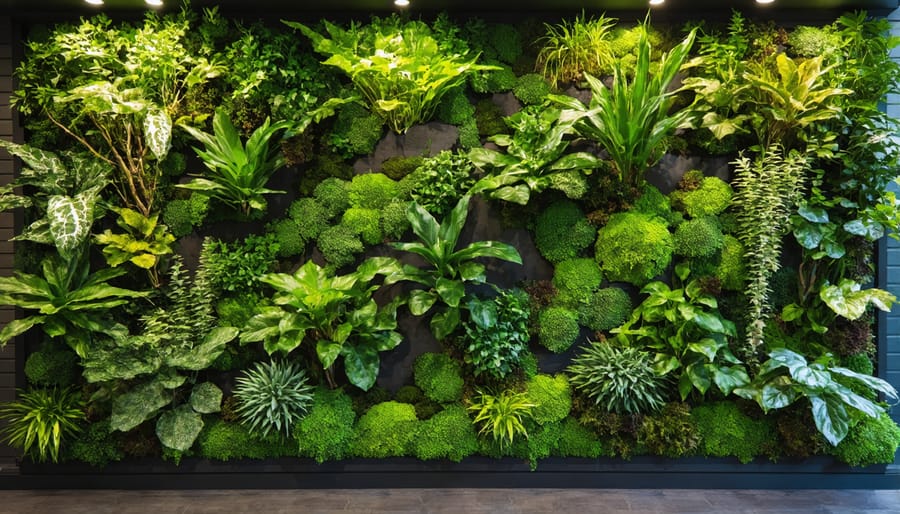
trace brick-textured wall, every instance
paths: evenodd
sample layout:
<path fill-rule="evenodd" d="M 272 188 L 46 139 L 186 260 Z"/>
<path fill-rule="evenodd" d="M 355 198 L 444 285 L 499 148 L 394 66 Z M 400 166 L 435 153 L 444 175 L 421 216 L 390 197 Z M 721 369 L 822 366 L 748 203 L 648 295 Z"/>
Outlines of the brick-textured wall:
<path fill-rule="evenodd" d="M 15 140 L 18 131 L 14 121 L 10 106 L 10 97 L 13 85 L 14 30 L 12 20 L 7 16 L 0 16 L 0 138 L 7 140 Z M 0 349 L 0 402 L 15 400 L 16 373 L 16 345 L 11 343 Z M 12 213 L 0 213 L 0 275 L 7 276 L 11 274 L 13 261 L 12 244 L 9 240 L 14 234 L 14 217 Z M 13 178 L 15 164 L 11 156 L 0 149 L 0 185 L 8 184 Z M 0 307 L 0 327 L 14 318 L 15 311 L 8 307 Z M 14 450 L 0 444 L 0 457 L 8 457 L 15 454 Z"/>

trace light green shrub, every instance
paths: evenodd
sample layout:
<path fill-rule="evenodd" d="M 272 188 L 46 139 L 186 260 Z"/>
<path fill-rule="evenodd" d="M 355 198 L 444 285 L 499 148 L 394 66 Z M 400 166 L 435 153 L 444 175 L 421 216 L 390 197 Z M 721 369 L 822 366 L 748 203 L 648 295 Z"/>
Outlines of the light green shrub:
<path fill-rule="evenodd" d="M 327 228 L 321 233 L 317 239 L 317 246 L 328 263 L 338 268 L 348 265 L 354 262 L 357 254 L 363 252 L 364 248 L 363 244 L 358 235 L 348 226 L 342 224 Z"/>
<path fill-rule="evenodd" d="M 356 426 L 354 438 L 351 447 L 352 454 L 359 457 L 372 458 L 386 458 L 406 455 L 409 451 L 413 439 L 417 434 L 418 423 L 414 407 L 411 405 L 392 401 L 375 404 L 364 414 L 360 418 Z"/>
<path fill-rule="evenodd" d="M 611 288 L 603 288 L 589 295 L 585 301 L 579 304 L 577 309 L 580 323 L 594 331 L 607 331 L 619 326 L 627 319 L 634 308 L 630 296 L 623 289 L 613 287 Z"/>
<path fill-rule="evenodd" d="M 351 181 L 348 187 L 349 202 L 351 207 L 380 210 L 399 197 L 400 190 L 398 184 L 385 175 L 380 173 L 366 173 L 354 177 Z"/>
<path fill-rule="evenodd" d="M 268 225 L 267 230 L 272 236 L 274 240 L 278 242 L 279 248 L 277 255 L 280 258 L 286 258 L 296 256 L 304 252 L 306 243 L 306 239 L 300 234 L 300 228 L 296 221 L 289 218 L 285 218 L 274 222 Z"/>
<path fill-rule="evenodd" d="M 837 458 L 853 466 L 867 466 L 875 464 L 889 464 L 894 462 L 895 454 L 900 443 L 900 429 L 887 413 L 882 413 L 877 419 L 864 416 L 851 428 L 847 436 L 835 447 L 831 451 Z"/>
<path fill-rule="evenodd" d="M 319 388 L 315 394 L 312 406 L 307 415 L 295 426 L 293 434 L 298 445 L 300 455 L 313 458 L 320 463 L 329 460 L 338 460 L 343 458 L 347 455 L 354 433 L 353 427 L 356 416 L 351 399 L 341 389 L 333 390 Z"/>
<path fill-rule="evenodd" d="M 679 224 L 674 233 L 674 254 L 691 258 L 711 257 L 724 245 L 724 237 L 716 219 L 708 216 L 690 219 Z"/>
<path fill-rule="evenodd" d="M 372 245 L 382 243 L 384 236 L 381 229 L 380 220 L 380 211 L 375 209 L 357 208 L 354 207 L 347 210 L 342 217 L 341 224 L 347 227 L 360 237 L 365 244 Z"/>
<path fill-rule="evenodd" d="M 536 105 L 542 103 L 551 90 L 549 83 L 539 74 L 532 73 L 523 75 L 519 77 L 516 84 L 513 88 L 513 93 L 517 99 L 521 101 L 524 105 Z"/>
<path fill-rule="evenodd" d="M 329 227 L 329 220 L 332 216 L 326 204 L 319 200 L 309 197 L 306 197 L 298 199 L 291 204 L 288 210 L 288 214 L 290 218 L 297 226 L 298 235 L 307 241 L 315 240 L 323 231 Z M 345 202 L 344 208 L 345 210 L 347 205 Z"/>
<path fill-rule="evenodd" d="M 345 180 L 335 177 L 330 177 L 323 180 L 315 187 L 313 196 L 325 210 L 325 218 L 330 219 L 342 213 L 350 207 L 349 188 L 349 182 Z M 297 210 L 297 216 L 303 216 L 303 211 Z M 316 237 L 314 234 L 311 238 Z"/>
<path fill-rule="evenodd" d="M 440 459 L 444 458 L 458 463 L 464 458 L 476 452 L 479 447 L 477 436 L 472 422 L 463 406 L 454 404 L 447 407 L 427 420 L 419 422 L 412 443 L 411 453 L 423 460 Z"/>
<path fill-rule="evenodd" d="M 575 258 L 563 261 L 556 265 L 554 272 L 553 283 L 560 292 L 564 292 L 575 298 L 586 298 L 601 285 L 603 277 L 600 267 L 594 259 L 588 258 Z"/>
<path fill-rule="evenodd" d="M 708 216 L 715 216 L 721 213 L 731 205 L 733 190 L 729 184 L 716 177 L 705 177 L 699 188 L 691 191 L 683 192 L 679 198 L 679 205 L 686 214 L 693 218 Z"/>
<path fill-rule="evenodd" d="M 696 425 L 701 437 L 698 451 L 701 455 L 721 457 L 735 456 L 743 463 L 748 463 L 756 457 L 766 455 L 773 455 L 776 450 L 773 446 L 777 440 L 773 420 L 769 418 L 753 419 L 742 412 L 735 402 L 717 402 L 694 407 L 691 411 L 691 416 Z"/>
<path fill-rule="evenodd" d="M 725 235 L 723 239 L 723 244 L 719 263 L 715 271 L 715 275 L 719 280 L 722 288 L 727 290 L 736 291 L 742 291 L 745 286 L 747 278 L 746 262 L 744 257 L 745 251 L 743 244 L 736 238 L 730 235 Z"/>

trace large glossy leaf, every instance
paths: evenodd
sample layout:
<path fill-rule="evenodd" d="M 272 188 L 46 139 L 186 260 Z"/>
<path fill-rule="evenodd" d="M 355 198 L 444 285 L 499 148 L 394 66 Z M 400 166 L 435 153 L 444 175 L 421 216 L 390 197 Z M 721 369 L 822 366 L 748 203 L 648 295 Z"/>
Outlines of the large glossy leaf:
<path fill-rule="evenodd" d="M 791 404 L 799 398 L 799 393 L 787 382 L 776 382 L 765 385 L 762 389 L 759 400 L 760 405 L 765 411 L 784 408 Z"/>
<path fill-rule="evenodd" d="M 442 277 L 437 280 L 435 287 L 437 292 L 445 304 L 453 308 L 458 307 L 460 302 L 465 295 L 465 287 L 463 281 L 447 279 Z"/>
<path fill-rule="evenodd" d="M 238 330 L 233 327 L 216 327 L 209 332 L 200 343 L 195 346 L 188 352 L 178 352 L 168 357 L 166 364 L 173 367 L 188 370 L 199 371 L 207 368 L 218 358 L 225 349 L 227 343 L 234 339 L 238 334 Z"/>
<path fill-rule="evenodd" d="M 156 424 L 156 434 L 163 446 L 182 452 L 189 450 L 198 436 L 204 425 L 202 418 L 198 413 L 193 411 L 188 405 L 182 405 L 177 408 L 162 414 Z"/>
<path fill-rule="evenodd" d="M 730 395 L 733 390 L 738 388 L 745 387 L 750 383 L 750 379 L 745 369 L 741 366 L 722 367 L 716 366 L 713 375 L 713 379 L 717 387 L 726 395 Z"/>
<path fill-rule="evenodd" d="M 864 313 L 869 304 L 883 311 L 890 311 L 891 307 L 896 300 L 894 295 L 884 290 L 873 288 L 862 290 L 860 284 L 848 279 L 842 279 L 839 285 L 826 285 L 820 291 L 820 297 L 833 312 L 845 318 L 852 320 L 859 319 Z"/>
<path fill-rule="evenodd" d="M 4 346 L 7 343 L 13 338 L 25 332 L 34 326 L 43 323 L 46 317 L 44 316 L 35 315 L 24 318 L 11 320 L 5 324 L 2 330 L 0 330 L 0 347 Z"/>
<path fill-rule="evenodd" d="M 828 369 L 833 373 L 848 377 L 861 382 L 871 389 L 879 392 L 883 394 L 889 399 L 895 402 L 898 400 L 898 392 L 890 383 L 880 378 L 855 372 L 846 368 L 840 367 L 833 367 Z"/>
<path fill-rule="evenodd" d="M 431 320 L 430 325 L 431 330 L 436 339 L 441 340 L 445 339 L 459 326 L 460 320 L 460 312 L 458 308 L 449 307 L 446 311 L 434 315 Z"/>
<path fill-rule="evenodd" d="M 849 417 L 843 403 L 829 395 L 820 396 L 816 395 L 812 395 L 807 397 L 811 404 L 814 421 L 818 430 L 833 446 L 837 446 L 846 436 L 849 430 Z"/>
<path fill-rule="evenodd" d="M 127 432 L 156 415 L 159 410 L 171 402 L 173 396 L 157 381 L 152 381 L 139 385 L 128 392 L 119 395 L 113 400 L 110 426 L 112 430 Z"/>
<path fill-rule="evenodd" d="M 428 312 L 437 300 L 438 296 L 435 291 L 413 290 L 410 294 L 408 305 L 411 313 L 416 316 L 421 316 Z"/>
<path fill-rule="evenodd" d="M 316 350 L 320 363 L 326 368 L 330 367 L 341 353 L 343 345 L 330 340 L 320 339 L 316 345 Z"/>
<path fill-rule="evenodd" d="M 375 383 L 379 369 L 380 361 L 377 350 L 369 345 L 363 344 L 358 345 L 347 345 L 341 352 L 344 358 L 345 372 L 350 382 L 364 391 L 368 391 Z"/>
<path fill-rule="evenodd" d="M 488 257 L 495 258 L 518 264 L 522 264 L 522 259 L 516 248 L 511 245 L 505 243 L 494 241 L 476 241 L 465 248 L 453 254 L 452 258 L 453 262 L 462 262 L 481 257 Z"/>

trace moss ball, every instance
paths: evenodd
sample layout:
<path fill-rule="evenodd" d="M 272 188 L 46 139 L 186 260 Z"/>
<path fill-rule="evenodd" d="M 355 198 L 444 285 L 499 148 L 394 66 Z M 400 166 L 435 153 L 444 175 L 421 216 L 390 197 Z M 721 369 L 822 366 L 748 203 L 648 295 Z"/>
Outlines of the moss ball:
<path fill-rule="evenodd" d="M 406 455 L 410 444 L 416 433 L 417 419 L 415 409 L 412 405 L 391 401 L 387 401 L 373 406 L 364 414 L 360 418 L 356 426 L 355 436 L 351 446 L 352 453 L 358 457 L 377 458 L 397 457 Z"/>
<path fill-rule="evenodd" d="M 667 223 L 660 218 L 634 212 L 627 212 L 614 214 L 607 224 L 599 231 L 596 246 L 596 257 L 609 280 L 627 282 L 641 286 L 663 272 L 670 263 L 674 248 L 673 238 L 667 227 Z"/>
<path fill-rule="evenodd" d="M 307 241 L 316 239 L 329 225 L 330 212 L 323 203 L 316 199 L 307 197 L 308 198 L 300 198 L 293 202 L 288 209 L 288 216 L 296 225 L 298 235 Z"/>
<path fill-rule="evenodd" d="M 554 376 L 540 374 L 535 376 L 527 382 L 526 389 L 528 398 L 535 406 L 531 412 L 533 420 L 541 425 L 562 420 L 568 415 L 572 405 L 572 396 L 570 384 L 566 375 L 562 374 Z"/>
<path fill-rule="evenodd" d="M 394 240 L 399 240 L 410 227 L 409 219 L 406 216 L 407 206 L 407 202 L 395 201 L 387 205 L 381 212 L 381 226 L 384 236 L 389 239 Z"/>
<path fill-rule="evenodd" d="M 564 200 L 552 204 L 538 216 L 535 227 L 535 242 L 540 253 L 550 262 L 557 263 L 577 257 L 580 252 L 588 247 L 594 242 L 596 231 L 584 214 L 574 202 Z"/>
<path fill-rule="evenodd" d="M 554 273 L 553 283 L 556 288 L 561 291 L 565 291 L 579 298 L 589 296 L 591 292 L 598 288 L 602 281 L 603 277 L 600 267 L 595 260 L 588 258 L 576 258 L 566 260 L 559 263 L 556 267 Z"/>
<path fill-rule="evenodd" d="M 380 222 L 380 211 L 375 209 L 357 208 L 349 208 L 344 214 L 340 223 L 350 228 L 355 234 L 359 235 L 361 240 L 368 245 L 373 245 L 381 243 L 383 239 L 383 235 Z"/>
<path fill-rule="evenodd" d="M 594 331 L 607 331 L 622 325 L 628 318 L 634 308 L 630 297 L 623 289 L 612 287 L 598 290 L 589 296 L 586 302 L 581 303 L 578 308 L 579 322 Z"/>
<path fill-rule="evenodd" d="M 876 464 L 889 464 L 893 462 L 900 440 L 900 429 L 887 413 L 882 413 L 878 418 L 871 418 L 866 416 L 850 428 L 847 436 L 832 450 L 832 454 L 839 459 L 851 465 L 860 467 Z"/>
<path fill-rule="evenodd" d="M 427 398 L 440 403 L 454 402 L 462 398 L 463 386 L 464 384 L 460 365 L 446 354 L 430 353 L 424 353 L 417 358 L 414 364 L 414 379 L 416 384 Z"/>
<path fill-rule="evenodd" d="M 674 251 L 676 255 L 692 258 L 708 257 L 713 255 L 724 245 L 724 237 L 716 219 L 712 217 L 706 216 L 688 220 L 678 225 L 674 234 Z"/>
<path fill-rule="evenodd" d="M 277 254 L 279 258 L 287 258 L 302 254 L 305 250 L 306 240 L 301 234 L 300 226 L 291 218 L 279 220 L 269 225 L 267 231 L 274 235 L 274 239 L 278 242 L 279 248 Z"/>
<path fill-rule="evenodd" d="M 698 189 L 684 193 L 680 198 L 680 203 L 685 213 L 692 218 L 707 216 L 715 216 L 721 213 L 730 206 L 732 200 L 733 190 L 729 184 L 716 177 L 705 177 Z"/>
<path fill-rule="evenodd" d="M 310 457 L 321 463 L 327 460 L 336 460 L 344 458 L 347 454 L 354 433 L 353 428 L 356 416 L 353 409 L 352 400 L 341 390 L 329 390 L 321 387 L 315 394 L 312 407 L 307 415 L 295 426 L 294 435 L 301 456 Z"/>
<path fill-rule="evenodd" d="M 541 344 L 554 353 L 560 353 L 565 351 L 573 345 L 580 333 L 577 312 L 564 307 L 550 307 L 540 312 L 539 318 L 539 339 Z"/>
<path fill-rule="evenodd" d="M 354 177 L 348 187 L 349 202 L 352 207 L 371 209 L 382 209 L 394 200 L 398 198 L 400 189 L 397 183 L 385 175 L 380 173 L 369 173 L 358 175 Z"/>
<path fill-rule="evenodd" d="M 454 462 L 459 462 L 464 458 L 476 452 L 479 447 L 477 435 L 473 424 L 464 406 L 458 404 L 449 406 L 428 419 L 419 423 L 416 429 L 416 433 L 411 442 L 411 453 L 421 460 L 442 459 L 448 459 Z"/>
<path fill-rule="evenodd" d="M 364 248 L 363 243 L 353 229 L 345 225 L 341 224 L 336 226 L 330 227 L 322 232 L 317 239 L 317 246 L 325 259 L 329 263 L 338 268 L 348 265 L 354 262 L 357 254 L 363 252 Z"/>
<path fill-rule="evenodd" d="M 349 181 L 334 177 L 330 177 L 323 180 L 315 187 L 313 196 L 324 209 L 326 218 L 330 219 L 342 213 L 350 207 L 349 192 Z"/>
<path fill-rule="evenodd" d="M 513 88 L 513 95 L 525 105 L 536 105 L 542 103 L 551 90 L 549 83 L 540 74 L 532 73 L 521 76 Z"/>
<path fill-rule="evenodd" d="M 736 291 L 742 291 L 745 286 L 747 276 L 747 272 L 745 256 L 745 249 L 742 243 L 736 238 L 730 235 L 725 235 L 723 239 L 723 246 L 719 263 L 715 271 L 715 275 L 719 280 L 722 288 L 727 290 Z"/>

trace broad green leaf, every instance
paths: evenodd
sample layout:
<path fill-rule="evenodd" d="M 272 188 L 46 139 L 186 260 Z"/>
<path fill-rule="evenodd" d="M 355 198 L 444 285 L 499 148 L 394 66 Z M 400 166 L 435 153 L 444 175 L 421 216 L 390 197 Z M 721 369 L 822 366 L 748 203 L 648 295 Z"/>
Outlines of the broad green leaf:
<path fill-rule="evenodd" d="M 193 410 L 201 414 L 207 414 L 221 411 L 221 403 L 223 395 L 222 390 L 217 386 L 211 382 L 204 382 L 194 386 L 190 398 L 190 404 Z"/>
<path fill-rule="evenodd" d="M 737 388 L 745 387 L 750 384 L 750 379 L 746 371 L 742 366 L 722 367 L 716 366 L 713 375 L 713 379 L 716 385 L 723 394 L 730 395 L 733 390 Z"/>
<path fill-rule="evenodd" d="M 798 208 L 798 214 L 807 220 L 813 223 L 829 223 L 829 217 L 827 212 L 825 209 L 816 207 L 810 207 L 807 203 L 803 203 Z"/>
<path fill-rule="evenodd" d="M 421 316 L 428 312 L 434 304 L 438 297 L 435 292 L 422 290 L 412 290 L 410 294 L 408 305 L 411 313 L 416 316 Z"/>
<path fill-rule="evenodd" d="M 438 279 L 435 285 L 435 289 L 445 303 L 452 308 L 456 308 L 465 295 L 465 287 L 463 281 L 446 279 L 442 277 Z"/>
<path fill-rule="evenodd" d="M 128 392 L 117 395 L 113 401 L 110 422 L 110 429 L 126 432 L 131 430 L 152 417 L 163 407 L 169 404 L 172 399 L 171 394 L 156 380 L 139 385 Z"/>
<path fill-rule="evenodd" d="M 695 343 L 690 343 L 686 346 L 691 352 L 705 356 L 708 362 L 712 362 L 714 361 L 719 350 L 724 346 L 724 343 L 711 338 L 705 338 Z"/>
<path fill-rule="evenodd" d="M 93 220 L 94 205 L 97 198 L 92 195 L 82 194 L 73 198 L 65 196 L 53 196 L 48 199 L 47 212 L 50 233 L 59 252 L 63 257 L 72 256 L 75 252 L 88 237 Z"/>
<path fill-rule="evenodd" d="M 866 308 L 870 304 L 883 311 L 890 311 L 891 307 L 896 299 L 894 295 L 886 291 L 873 288 L 860 290 L 860 284 L 848 279 L 842 279 L 839 286 L 827 285 L 820 290 L 819 296 L 834 313 L 851 320 L 859 319 L 865 312 Z"/>
<path fill-rule="evenodd" d="M 837 446 L 846 436 L 849 430 L 849 417 L 843 404 L 831 396 L 807 395 L 811 404 L 814 421 L 818 430 L 833 446 Z"/>
<path fill-rule="evenodd" d="M 345 371 L 350 382 L 364 391 L 368 391 L 375 383 L 379 368 L 380 360 L 376 349 L 366 345 L 359 345 L 352 347 L 345 347 L 341 352 L 344 357 Z"/>
<path fill-rule="evenodd" d="M 780 409 L 788 406 L 798 399 L 800 395 L 788 384 L 767 384 L 762 388 L 760 398 L 760 406 L 766 411 Z"/>
<path fill-rule="evenodd" d="M 160 160 L 165 158 L 169 150 L 171 140 L 172 122 L 165 110 L 161 109 L 151 109 L 145 115 L 143 128 L 145 139 L 145 143 L 150 150 L 155 159 Z"/>
<path fill-rule="evenodd" d="M 156 434 L 163 446 L 178 451 L 184 452 L 190 449 L 204 425 L 202 417 L 187 405 L 183 405 L 162 414 L 156 424 Z"/>
<path fill-rule="evenodd" d="M 316 351 L 320 362 L 324 368 L 330 367 L 335 361 L 341 352 L 343 345 L 332 341 L 321 339 L 316 343 Z"/>
<path fill-rule="evenodd" d="M 436 339 L 440 341 L 445 339 L 458 327 L 460 320 L 460 313 L 458 308 L 449 307 L 446 311 L 434 315 L 430 323 L 431 330 Z"/>

